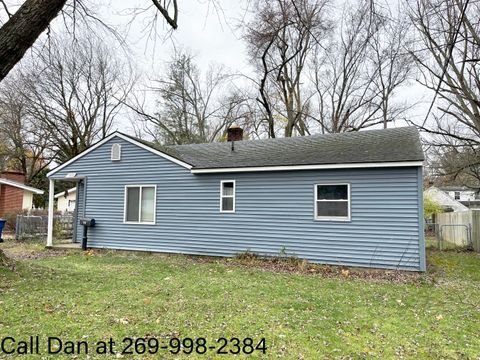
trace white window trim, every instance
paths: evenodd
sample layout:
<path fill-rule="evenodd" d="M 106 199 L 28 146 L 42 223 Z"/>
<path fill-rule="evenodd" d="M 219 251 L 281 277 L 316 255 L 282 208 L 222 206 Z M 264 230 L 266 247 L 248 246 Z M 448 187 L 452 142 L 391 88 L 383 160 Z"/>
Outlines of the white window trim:
<path fill-rule="evenodd" d="M 124 224 L 147 225 L 156 225 L 156 210 L 157 190 L 157 186 L 152 184 L 142 184 L 140 185 L 125 185 L 124 190 L 124 213 L 123 222 Z M 145 187 L 154 187 L 154 201 L 153 222 L 149 222 L 141 221 L 141 206 L 142 200 L 141 202 L 142 188 Z M 128 188 L 140 188 L 139 197 L 139 222 L 131 221 L 127 221 L 127 192 Z"/>
<path fill-rule="evenodd" d="M 236 209 L 236 181 L 234 180 L 221 180 L 220 183 L 220 200 L 219 204 L 220 208 L 220 213 L 235 213 Z M 222 199 L 224 198 L 233 198 L 233 210 L 223 210 L 223 206 Z M 226 183 L 233 183 L 233 195 L 223 195 L 223 184 Z"/>
<path fill-rule="evenodd" d="M 351 222 L 351 190 L 350 183 L 318 183 L 314 185 L 314 220 L 319 221 L 332 221 Z M 345 200 L 317 200 L 317 196 L 318 186 L 328 186 L 331 185 L 347 185 L 348 201 L 347 199 L 348 207 L 348 217 L 326 216 L 317 216 L 317 210 L 318 202 L 327 201 L 332 202 L 337 201 L 341 202 L 345 202 Z"/>

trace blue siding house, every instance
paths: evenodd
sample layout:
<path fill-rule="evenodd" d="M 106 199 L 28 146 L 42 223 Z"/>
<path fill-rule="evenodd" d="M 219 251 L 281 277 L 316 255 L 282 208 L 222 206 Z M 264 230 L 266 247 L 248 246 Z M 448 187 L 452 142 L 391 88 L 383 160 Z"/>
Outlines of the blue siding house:
<path fill-rule="evenodd" d="M 273 256 L 284 253 L 324 264 L 425 271 L 425 249 L 423 233 L 423 215 L 422 172 L 423 154 L 417 129 L 410 127 L 291 138 L 241 141 L 242 130 L 235 128 L 229 129 L 229 142 L 160 147 L 118 132 L 113 133 L 74 158 L 48 173 L 50 182 L 49 229 L 47 244 L 52 246 L 54 182 L 64 180 L 77 181 L 77 191 L 74 242 L 81 239 L 83 230 L 79 223 L 81 218 L 95 218 L 96 226 L 88 229 L 88 247 L 219 256 L 231 256 L 248 250 L 265 256 Z"/>

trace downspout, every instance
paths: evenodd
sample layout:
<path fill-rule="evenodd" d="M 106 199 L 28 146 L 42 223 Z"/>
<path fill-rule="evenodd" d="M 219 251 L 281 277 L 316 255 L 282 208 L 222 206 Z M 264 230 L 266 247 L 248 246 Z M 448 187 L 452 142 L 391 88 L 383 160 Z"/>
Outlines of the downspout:
<path fill-rule="evenodd" d="M 75 244 L 77 241 L 77 228 L 78 210 L 79 198 L 80 186 L 80 181 L 77 181 L 76 187 L 75 206 L 73 217 L 73 235 L 72 240 Z"/>
<path fill-rule="evenodd" d="M 84 181 L 83 188 L 84 193 L 83 196 L 83 218 L 87 217 L 86 216 L 86 207 L 87 187 L 87 177 L 83 177 L 83 183 Z"/>
<path fill-rule="evenodd" d="M 54 179 L 49 178 L 49 193 L 48 210 L 47 231 L 47 247 L 52 247 L 53 245 L 53 228 L 54 206 Z"/>
<path fill-rule="evenodd" d="M 86 206 L 86 195 L 87 177 L 83 176 L 79 177 L 71 178 L 71 180 L 77 180 L 77 181 L 76 204 L 74 214 L 74 236 L 73 236 L 75 243 L 78 237 L 77 230 L 78 232 L 78 223 L 79 219 L 78 214 L 78 208 L 79 202 L 78 204 L 79 195 L 80 191 L 79 186 L 83 181 L 83 202 L 82 217 L 85 218 Z"/>

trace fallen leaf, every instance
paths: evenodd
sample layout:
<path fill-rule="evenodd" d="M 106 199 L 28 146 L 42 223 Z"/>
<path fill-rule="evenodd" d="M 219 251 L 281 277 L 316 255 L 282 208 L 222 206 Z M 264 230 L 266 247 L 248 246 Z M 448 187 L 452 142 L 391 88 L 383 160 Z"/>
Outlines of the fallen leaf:
<path fill-rule="evenodd" d="M 129 322 L 128 318 L 118 318 L 120 319 L 115 319 L 115 323 L 116 322 L 120 324 L 126 325 L 130 323 Z"/>

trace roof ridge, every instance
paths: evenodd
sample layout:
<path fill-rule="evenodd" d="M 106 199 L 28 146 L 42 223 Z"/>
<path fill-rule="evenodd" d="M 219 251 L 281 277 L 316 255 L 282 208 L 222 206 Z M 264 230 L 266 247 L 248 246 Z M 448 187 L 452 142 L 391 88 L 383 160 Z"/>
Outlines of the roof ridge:
<path fill-rule="evenodd" d="M 360 134 L 365 135 L 377 132 L 384 132 L 406 130 L 415 130 L 418 134 L 418 129 L 414 126 L 404 126 L 400 127 L 379 129 L 372 129 L 366 130 L 345 132 L 333 133 L 315 134 L 302 136 L 282 137 L 259 139 L 247 139 L 236 141 L 234 142 L 243 144 L 250 142 L 273 142 L 299 140 L 303 140 L 332 137 L 351 136 Z M 228 142 L 206 142 L 204 143 L 181 144 L 169 145 L 165 145 L 163 146 L 173 150 L 178 149 L 185 147 L 202 146 L 213 144 L 226 143 Z"/>
<path fill-rule="evenodd" d="M 175 151 L 185 162 L 192 164 L 194 169 L 244 168 L 253 167 L 314 165 L 324 164 L 371 163 L 392 162 L 423 161 L 424 157 L 418 130 L 414 127 L 400 127 L 394 128 L 331 134 L 319 134 L 307 136 L 256 140 L 236 141 L 234 152 L 228 142 L 218 142 L 199 144 L 169 146 L 168 150 Z"/>

